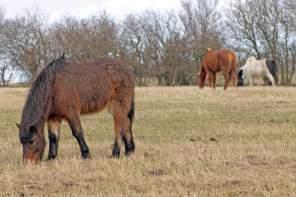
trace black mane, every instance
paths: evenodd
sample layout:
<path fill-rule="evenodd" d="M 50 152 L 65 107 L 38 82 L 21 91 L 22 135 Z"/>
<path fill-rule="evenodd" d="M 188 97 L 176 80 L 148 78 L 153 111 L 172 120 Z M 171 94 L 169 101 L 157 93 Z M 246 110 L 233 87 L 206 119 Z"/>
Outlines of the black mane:
<path fill-rule="evenodd" d="M 55 78 L 55 74 L 57 66 L 65 64 L 64 52 L 63 55 L 56 59 L 52 61 L 45 67 L 41 71 L 37 76 L 33 82 L 29 91 L 24 108 L 22 113 L 21 122 L 21 127 L 25 128 L 33 125 L 37 125 L 39 121 L 47 118 L 49 110 L 51 100 L 50 98 L 52 93 L 51 89 Z"/>

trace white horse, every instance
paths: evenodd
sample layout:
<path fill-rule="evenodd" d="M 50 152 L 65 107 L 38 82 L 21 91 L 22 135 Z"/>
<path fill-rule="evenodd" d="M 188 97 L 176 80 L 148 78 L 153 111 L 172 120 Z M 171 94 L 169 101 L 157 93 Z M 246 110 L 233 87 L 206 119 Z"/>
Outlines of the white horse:
<path fill-rule="evenodd" d="M 238 74 L 238 86 L 243 86 L 244 82 L 244 79 L 248 79 L 250 87 L 254 84 L 255 79 L 261 78 L 264 82 L 265 77 L 266 78 L 268 79 L 272 86 L 275 86 L 275 80 L 273 74 L 275 75 L 274 70 L 276 70 L 276 66 L 274 61 L 270 61 L 266 59 L 257 60 L 255 57 L 251 56 L 247 60 L 245 64 L 239 69 Z"/>

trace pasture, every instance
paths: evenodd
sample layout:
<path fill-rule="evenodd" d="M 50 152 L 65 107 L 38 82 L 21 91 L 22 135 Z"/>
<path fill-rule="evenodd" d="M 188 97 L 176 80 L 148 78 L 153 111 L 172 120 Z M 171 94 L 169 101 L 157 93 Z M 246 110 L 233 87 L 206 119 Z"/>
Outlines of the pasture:
<path fill-rule="evenodd" d="M 40 165 L 24 167 L 21 160 L 22 148 L 18 138 L 18 131 L 14 123 L 20 120 L 20 114 L 24 103 L 27 89 L 23 88 L 5 88 L 0 90 L 0 196 L 10 195 L 15 196 L 79 196 L 83 195 L 102 196 L 235 196 L 288 196 L 296 193 L 296 89 L 289 87 L 278 87 L 274 88 L 264 87 L 246 87 L 235 90 L 231 86 L 226 92 L 219 88 L 215 90 L 207 88 L 201 90 L 196 87 L 154 87 L 149 88 L 136 88 L 136 117 L 133 130 L 136 144 L 136 153 L 126 158 L 123 153 L 119 161 L 110 157 L 114 138 L 112 117 L 105 111 L 96 114 L 84 116 L 82 122 L 92 159 L 83 161 L 80 157 L 79 147 L 65 122 L 62 126 L 59 154 L 56 161 L 48 162 L 44 161 Z M 45 159 L 47 155 L 48 146 L 44 158 Z"/>

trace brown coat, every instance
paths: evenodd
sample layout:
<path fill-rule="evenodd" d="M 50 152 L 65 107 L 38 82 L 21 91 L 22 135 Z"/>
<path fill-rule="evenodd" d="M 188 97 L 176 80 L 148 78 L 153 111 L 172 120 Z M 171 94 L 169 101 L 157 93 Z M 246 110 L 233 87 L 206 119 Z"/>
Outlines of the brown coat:
<path fill-rule="evenodd" d="M 133 152 L 135 148 L 132 132 L 132 125 L 134 114 L 134 77 L 133 70 L 128 66 L 111 58 L 100 58 L 96 60 L 81 63 L 69 62 L 68 63 L 63 56 L 53 61 L 42 70 L 33 83 L 28 95 L 22 114 L 21 122 L 19 126 L 19 132 L 20 140 L 23 146 L 23 157 L 25 161 L 34 161 L 41 160 L 45 147 L 44 124 L 48 122 L 49 140 L 49 150 L 48 159 L 54 159 L 57 155 L 58 144 L 60 132 L 60 123 L 64 119 L 69 123 L 73 135 L 78 141 L 83 159 L 90 157 L 89 149 L 84 139 L 83 131 L 80 120 L 80 114 L 94 113 L 103 110 L 107 104 L 113 115 L 114 121 L 115 141 L 112 155 L 119 158 L 121 141 L 122 139 L 125 144 L 125 150 L 127 154 Z"/>
<path fill-rule="evenodd" d="M 222 71 L 225 80 L 224 89 L 227 89 L 230 79 L 233 78 L 233 82 L 235 87 L 236 85 L 236 77 L 237 63 L 237 59 L 235 54 L 232 50 L 224 48 L 216 51 L 210 50 L 212 49 L 207 49 L 207 52 L 203 58 L 200 73 L 200 79 L 199 84 L 200 88 L 203 88 L 205 84 L 205 80 L 207 75 L 209 75 L 209 78 L 212 79 L 213 86 L 215 89 L 216 83 L 216 73 Z"/>

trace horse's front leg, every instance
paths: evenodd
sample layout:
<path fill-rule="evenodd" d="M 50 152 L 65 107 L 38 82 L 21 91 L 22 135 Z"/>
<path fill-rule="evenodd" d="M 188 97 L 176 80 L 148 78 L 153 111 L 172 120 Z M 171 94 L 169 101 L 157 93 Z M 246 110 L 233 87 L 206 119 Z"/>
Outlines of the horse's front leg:
<path fill-rule="evenodd" d="M 58 146 L 60 135 L 60 127 L 61 121 L 59 120 L 55 120 L 52 119 L 48 120 L 48 131 L 49 145 L 48 160 L 51 160 L 56 158 L 58 151 Z"/>
<path fill-rule="evenodd" d="M 70 127 L 72 131 L 72 134 L 76 139 L 80 147 L 81 154 L 83 159 L 87 159 L 90 158 L 90 154 L 88 146 L 84 138 L 84 132 L 82 128 L 79 116 L 75 117 L 73 117 L 69 119 L 68 120 Z"/>
<path fill-rule="evenodd" d="M 238 78 L 236 72 L 237 71 L 232 71 L 231 76 L 233 82 L 233 86 L 236 87 L 237 87 Z"/>

